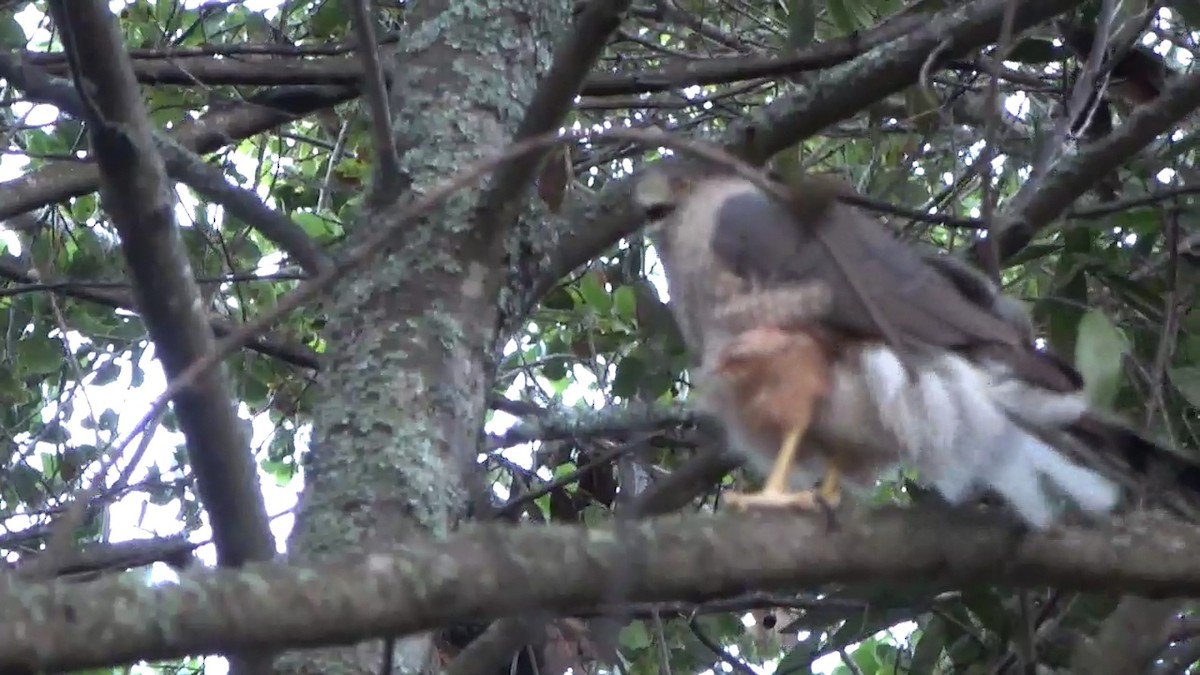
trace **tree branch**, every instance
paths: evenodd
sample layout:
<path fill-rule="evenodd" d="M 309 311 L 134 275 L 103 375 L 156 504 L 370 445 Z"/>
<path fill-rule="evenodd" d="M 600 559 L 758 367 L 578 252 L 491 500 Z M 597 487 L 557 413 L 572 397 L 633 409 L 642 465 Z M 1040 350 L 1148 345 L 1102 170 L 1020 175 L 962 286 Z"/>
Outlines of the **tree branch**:
<path fill-rule="evenodd" d="M 169 135 L 182 145 L 199 154 L 204 154 L 320 110 L 328 108 L 358 96 L 358 89 L 353 87 L 291 87 L 262 92 L 234 105 L 209 111 L 197 120 L 183 120 Z M 81 165 L 75 162 L 60 162 L 47 165 L 13 180 L 0 183 L 0 219 L 7 219 L 36 208 L 95 191 L 99 184 L 98 171 L 94 165 Z M 0 75 L 7 79 L 19 64 L 0 55 Z"/>
<path fill-rule="evenodd" d="M 286 252 L 309 273 L 315 273 L 331 264 L 328 255 L 320 249 L 301 227 L 285 215 L 267 207 L 252 191 L 230 184 L 219 169 L 206 163 L 173 138 L 151 131 L 154 144 L 161 153 L 171 177 L 186 184 L 202 196 L 225 207 L 231 214 L 256 229 Z M 0 54 L 0 75 L 24 91 L 31 100 L 51 104 L 76 118 L 85 118 L 85 101 L 69 84 L 57 82 L 38 69 L 18 63 L 13 56 Z"/>
<path fill-rule="evenodd" d="M 376 44 L 375 31 L 377 19 L 375 15 L 376 8 L 372 0 L 354 0 L 352 4 L 354 17 L 354 28 L 359 44 L 364 45 L 358 52 L 363 68 L 367 102 L 370 113 L 372 139 L 376 147 L 377 160 L 372 167 L 373 183 L 371 190 L 371 202 L 382 202 L 392 197 L 402 189 L 399 158 L 391 128 L 392 118 L 388 103 L 386 77 Z"/>
<path fill-rule="evenodd" d="M 1105 620 L 1096 636 L 1082 640 L 1076 649 L 1072 661 L 1073 672 L 1094 675 L 1122 675 L 1147 672 L 1168 644 L 1172 626 L 1184 603 L 1177 599 L 1164 599 L 1156 600 L 1139 597 L 1125 597 Z"/>
<path fill-rule="evenodd" d="M 879 46 L 848 63 L 831 70 L 812 86 L 794 95 L 774 101 L 744 123 L 731 128 L 723 140 L 724 147 L 733 154 L 758 165 L 788 147 L 916 82 L 928 55 L 945 43 L 949 45 L 943 52 L 947 60 L 996 39 L 1004 14 L 1011 0 L 979 0 L 926 18 L 920 29 Z M 640 219 L 629 206 L 628 180 L 609 181 L 596 199 L 573 200 L 566 210 L 561 237 L 524 300 L 530 307 L 558 280 L 640 226 Z M 1078 4 L 1081 0 L 1023 0 L 1015 10 L 1013 29 L 1016 33 L 1057 15 Z"/>
<path fill-rule="evenodd" d="M 167 376 L 174 377 L 196 359 L 213 350 L 214 340 L 201 309 L 200 297 L 174 217 L 174 198 L 163 162 L 155 148 L 168 146 L 156 141 L 115 20 L 104 0 L 52 0 L 49 6 L 69 57 L 77 94 L 75 114 L 85 119 L 92 152 L 100 172 L 101 202 L 119 232 L 122 249 L 134 283 L 135 297 Z M 190 388 L 175 395 L 173 401 L 203 504 L 209 516 L 220 564 L 233 566 L 274 557 L 276 550 L 253 460 L 223 372 L 215 368 L 196 378 Z M 234 674 L 247 675 L 268 671 L 271 657 L 258 651 L 247 654 L 230 652 Z M 190 154 L 171 143 L 182 162 L 189 163 Z M 194 178 L 204 175 L 189 169 Z"/>
<path fill-rule="evenodd" d="M 283 361 L 293 366 L 315 370 L 320 368 L 320 355 L 304 345 L 287 343 L 262 336 L 252 336 L 244 344 L 245 348 Z M 135 312 L 139 311 L 130 293 L 120 289 L 90 288 L 83 285 L 77 286 L 64 285 L 51 291 L 63 296 L 88 301 L 112 308 Z M 0 278 L 28 284 L 37 283 L 54 284 L 59 280 L 38 277 L 25 263 L 15 256 L 0 253 Z M 237 327 L 228 320 L 213 317 L 208 320 L 209 326 L 215 336 L 219 338 L 229 336 Z"/>
<path fill-rule="evenodd" d="M 489 446 L 493 448 L 508 447 L 537 440 L 542 441 L 570 438 L 585 438 L 613 434 L 624 434 L 697 423 L 697 416 L 691 408 L 679 403 L 666 405 L 633 402 L 624 406 L 612 406 L 596 409 L 559 408 L 541 417 L 523 418 L 504 433 L 489 437 Z"/>
<path fill-rule="evenodd" d="M 629 602 L 702 601 L 755 591 L 772 592 L 831 583 L 869 582 L 902 584 L 933 579 L 949 584 L 1001 583 L 1022 587 L 1053 585 L 1066 589 L 1116 591 L 1165 597 L 1200 594 L 1200 530 L 1162 515 L 1139 513 L 1098 528 L 1064 526 L 1028 534 L 1009 519 L 977 512 L 887 507 L 842 516 L 831 532 L 823 517 L 781 514 L 668 516 L 613 528 L 468 526 L 443 540 L 408 543 L 389 554 L 353 554 L 312 566 L 262 562 L 242 569 L 206 569 L 182 574 L 178 585 L 147 586 L 122 576 L 78 584 L 55 582 L 22 585 L 11 577 L 0 578 L 0 601 L 6 609 L 0 623 L 0 672 L 21 668 L 55 671 L 111 666 L 140 659 L 163 659 L 227 649 L 269 650 L 353 643 L 368 638 L 424 632 L 457 620 L 485 620 L 537 609 L 568 616 L 596 610 L 610 595 L 596 580 L 608 578 L 620 564 Z M 636 549 L 646 564 L 629 567 L 624 561 Z"/>
<path fill-rule="evenodd" d="M 1158 99 L 1151 104 L 1140 107 L 1121 125 L 1102 141 L 1088 145 L 1075 155 L 1061 160 L 1039 179 L 1030 179 L 1016 194 L 997 225 L 997 230 L 1001 232 L 999 252 L 1002 260 L 1018 253 L 1045 227 L 1065 212 L 1070 204 L 1115 167 L 1130 159 L 1159 135 L 1171 129 L 1183 118 L 1200 106 L 1200 72 L 1175 77 Z"/>
<path fill-rule="evenodd" d="M 621 22 L 631 0 L 590 0 L 576 20 L 576 24 L 562 43 L 556 46 L 554 61 L 540 83 L 514 135 L 513 141 L 522 141 L 557 129 L 572 108 L 584 80 Z M 512 220 L 516 217 L 522 203 L 521 196 L 548 151 L 542 151 L 514 157 L 497 167 L 492 183 L 480 198 L 479 211 L 489 216 L 480 223 L 492 232 L 480 232 L 486 237 L 508 229 Z"/>
<path fill-rule="evenodd" d="M 129 68 L 117 23 L 103 0 L 55 0 L 49 5 L 70 57 L 81 116 L 85 119 L 92 151 L 101 176 L 101 203 L 119 232 L 122 249 L 134 283 L 136 302 L 157 349 L 156 354 L 171 379 L 196 359 L 213 350 L 214 340 L 200 308 L 200 298 L 173 215 L 174 200 L 163 163 L 157 152 L 139 88 Z M 212 369 L 194 379 L 191 387 L 174 395 L 173 402 L 197 481 L 200 498 L 209 515 L 220 563 L 233 566 L 274 557 L 275 549 L 254 464 L 222 370 Z"/>

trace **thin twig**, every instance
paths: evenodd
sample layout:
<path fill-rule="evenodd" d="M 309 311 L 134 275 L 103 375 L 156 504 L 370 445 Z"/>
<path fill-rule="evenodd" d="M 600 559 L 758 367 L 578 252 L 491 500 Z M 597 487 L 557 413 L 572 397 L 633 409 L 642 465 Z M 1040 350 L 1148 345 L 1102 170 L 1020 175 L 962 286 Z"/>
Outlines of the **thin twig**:
<path fill-rule="evenodd" d="M 400 188 L 401 174 L 399 158 L 391 129 L 392 116 L 389 109 L 386 83 L 375 34 L 376 23 L 373 0 L 353 0 L 352 4 L 356 42 L 363 47 L 357 51 L 363 63 L 366 95 L 371 119 L 371 132 L 377 157 L 373 170 L 375 181 L 371 189 L 371 203 L 378 203 L 394 198 Z"/>
<path fill-rule="evenodd" d="M 729 665 L 736 671 L 744 675 L 757 675 L 751 667 L 740 659 L 732 655 L 703 631 L 693 618 L 688 624 L 689 628 L 693 634 L 702 644 L 716 655 L 720 659 Z"/>

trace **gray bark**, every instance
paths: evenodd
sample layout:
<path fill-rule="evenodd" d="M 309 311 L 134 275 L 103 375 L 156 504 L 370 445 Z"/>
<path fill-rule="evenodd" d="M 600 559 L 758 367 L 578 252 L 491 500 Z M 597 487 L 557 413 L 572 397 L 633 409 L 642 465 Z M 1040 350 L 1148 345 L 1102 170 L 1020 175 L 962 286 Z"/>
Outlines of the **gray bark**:
<path fill-rule="evenodd" d="M 340 552 L 384 548 L 417 535 L 443 536 L 454 529 L 467 502 L 462 469 L 473 465 L 494 368 L 498 310 L 505 270 L 498 251 L 475 233 L 470 211 L 478 191 L 462 192 L 408 235 L 409 244 L 333 289 L 328 300 L 328 360 L 321 377 L 322 403 L 314 418 L 314 443 L 306 464 L 306 483 L 288 550 L 291 560 L 305 561 Z M 417 191 L 507 142 L 550 59 L 549 47 L 569 23 L 571 1 L 429 0 L 406 4 L 404 28 L 394 60 L 391 108 L 403 184 Z M 280 659 L 280 673 L 377 673 L 382 659 L 379 640 L 343 649 L 292 654 Z M 432 647 L 428 636 L 414 636 L 397 644 L 395 673 L 418 673 L 430 667 Z M 358 234 L 371 231 L 370 216 L 357 222 Z"/>

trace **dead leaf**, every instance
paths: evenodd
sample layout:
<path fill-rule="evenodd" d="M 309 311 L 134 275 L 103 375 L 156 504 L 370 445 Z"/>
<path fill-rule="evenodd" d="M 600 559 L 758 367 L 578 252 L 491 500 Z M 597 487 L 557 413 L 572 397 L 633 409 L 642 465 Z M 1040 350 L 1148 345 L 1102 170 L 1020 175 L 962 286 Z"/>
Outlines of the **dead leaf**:
<path fill-rule="evenodd" d="M 569 187 L 572 174 L 572 163 L 569 145 L 564 144 L 557 147 L 550 152 L 545 161 L 537 180 L 537 191 L 539 196 L 547 206 L 551 212 L 556 214 L 560 213 Z"/>

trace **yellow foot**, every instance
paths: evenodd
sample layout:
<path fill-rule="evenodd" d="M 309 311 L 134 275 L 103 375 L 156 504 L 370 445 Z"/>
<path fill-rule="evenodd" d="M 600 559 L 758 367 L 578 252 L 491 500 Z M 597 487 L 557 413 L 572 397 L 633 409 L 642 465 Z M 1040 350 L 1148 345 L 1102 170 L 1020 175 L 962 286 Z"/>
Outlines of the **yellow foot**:
<path fill-rule="evenodd" d="M 840 495 L 834 495 L 832 501 L 828 500 L 825 495 L 820 492 L 812 490 L 807 490 L 795 492 L 763 491 L 755 493 L 728 493 L 725 498 L 731 506 L 742 510 L 755 509 L 779 509 L 817 511 L 826 511 L 837 506 L 840 501 Z"/>
<path fill-rule="evenodd" d="M 839 474 L 834 470 L 830 470 L 822 482 L 817 491 L 817 499 L 832 508 L 835 508 L 841 504 L 842 494 L 840 487 Z"/>

